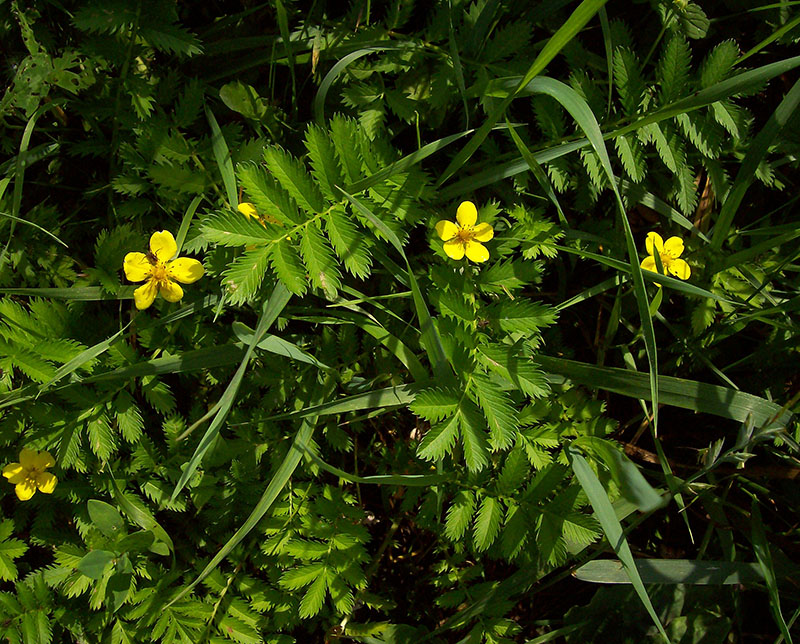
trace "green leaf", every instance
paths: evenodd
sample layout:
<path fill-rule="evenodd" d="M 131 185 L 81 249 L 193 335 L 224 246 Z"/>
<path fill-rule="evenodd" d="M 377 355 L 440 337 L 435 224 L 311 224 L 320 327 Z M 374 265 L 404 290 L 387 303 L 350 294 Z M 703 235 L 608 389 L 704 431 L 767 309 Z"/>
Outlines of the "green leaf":
<path fill-rule="evenodd" d="M 432 426 L 418 446 L 417 453 L 419 457 L 427 460 L 436 461 L 443 459 L 452 449 L 458 435 L 459 421 L 458 416 L 455 416 L 448 421 Z"/>
<path fill-rule="evenodd" d="M 691 167 L 684 165 L 680 169 L 677 175 L 678 190 L 676 198 L 681 211 L 688 216 L 695 212 L 699 196 L 697 192 L 697 187 L 695 183 L 695 173 Z"/>
<path fill-rule="evenodd" d="M 638 140 L 632 135 L 623 135 L 614 139 L 615 146 L 619 157 L 625 171 L 633 182 L 637 183 L 643 180 L 646 175 L 644 153 Z"/>
<path fill-rule="evenodd" d="M 263 168 L 252 163 L 239 163 L 237 167 L 237 175 L 247 197 L 256 207 L 257 211 L 264 217 L 270 218 L 281 223 L 286 226 L 302 223 L 305 219 L 298 211 L 297 205 L 291 197 L 277 185 L 275 181 Z"/>
<path fill-rule="evenodd" d="M 727 79 L 734 67 L 740 55 L 738 44 L 733 40 L 726 40 L 716 45 L 703 62 L 701 66 L 700 77 L 700 83 L 701 87 L 706 88 L 710 87 Z"/>
<path fill-rule="evenodd" d="M 684 6 L 679 7 L 678 14 L 678 21 L 681 28 L 687 37 L 694 39 L 701 39 L 706 37 L 710 25 L 710 21 L 701 7 L 697 3 L 690 2 Z"/>
<path fill-rule="evenodd" d="M 475 506 L 475 494 L 470 490 L 462 490 L 456 495 L 447 512 L 445 524 L 445 534 L 451 541 L 460 541 L 464 535 L 472 519 Z"/>
<path fill-rule="evenodd" d="M 459 420 L 460 433 L 464 450 L 464 456 L 468 469 L 472 472 L 477 472 L 483 469 L 489 462 L 488 445 L 486 438 L 486 421 L 480 409 L 469 399 L 463 399 L 460 404 L 458 414 L 454 417 Z"/>
<path fill-rule="evenodd" d="M 310 222 L 306 228 L 300 242 L 300 252 L 308 269 L 312 284 L 323 291 L 328 299 L 336 299 L 338 291 L 341 287 L 340 274 L 335 257 L 331 249 L 316 222 Z"/>
<path fill-rule="evenodd" d="M 366 279 L 370 273 L 372 261 L 369 251 L 369 238 L 364 231 L 359 229 L 346 213 L 338 208 L 333 208 L 324 218 L 327 234 L 337 255 L 351 274 L 362 279 Z"/>
<path fill-rule="evenodd" d="M 252 245 L 263 245 L 276 239 L 280 233 L 273 229 L 267 229 L 254 219 L 245 216 L 239 212 L 226 211 L 217 213 L 203 220 L 200 226 L 200 230 L 204 238 L 213 243 L 228 247 L 238 247 Z"/>
<path fill-rule="evenodd" d="M 679 140 L 671 130 L 667 130 L 666 134 L 658 124 L 652 124 L 649 129 L 651 133 L 657 150 L 661 159 L 664 163 L 676 175 L 685 163 L 685 155 Z"/>
<path fill-rule="evenodd" d="M 290 240 L 283 238 L 272 244 L 270 259 L 273 268 L 277 276 L 290 292 L 299 296 L 304 295 L 308 288 L 307 279 L 307 274 L 297 251 Z"/>
<path fill-rule="evenodd" d="M 359 152 L 358 144 L 360 133 L 358 126 L 354 121 L 338 114 L 333 117 L 330 123 L 332 142 L 348 180 L 348 184 L 353 184 L 362 179 L 362 162 Z M 362 190 L 362 186 L 355 186 L 350 191 L 354 192 Z"/>
<path fill-rule="evenodd" d="M 311 163 L 313 175 L 327 198 L 332 201 L 337 201 L 341 198 L 339 191 L 336 187 L 344 184 L 341 168 L 337 159 L 335 147 L 330 138 L 329 134 L 311 123 L 307 128 L 305 141 Z"/>
<path fill-rule="evenodd" d="M 497 324 L 501 330 L 507 333 L 520 332 L 531 334 L 537 333 L 541 328 L 549 326 L 555 322 L 558 313 L 550 306 L 520 299 L 515 300 L 505 300 L 488 306 L 483 310 L 486 317 Z"/>
<path fill-rule="evenodd" d="M 485 345 L 478 348 L 480 361 L 492 371 L 512 383 L 521 391 L 533 398 L 540 398 L 549 394 L 550 388 L 544 375 L 540 368 L 529 359 L 517 356 L 514 348 L 506 345 Z"/>
<path fill-rule="evenodd" d="M 224 104 L 229 108 L 234 111 L 241 114 L 247 118 L 258 120 L 263 117 L 266 112 L 266 106 L 263 100 L 252 86 L 237 80 L 226 84 L 221 87 L 219 91 L 219 95 Z"/>
<path fill-rule="evenodd" d="M 489 426 L 490 444 L 493 450 L 504 450 L 513 444 L 517 436 L 518 416 L 510 398 L 502 389 L 489 378 L 480 374 L 475 374 L 472 381 L 475 387 L 478 401 L 484 413 Z"/>
<path fill-rule="evenodd" d="M 465 294 L 459 291 L 453 291 L 449 290 L 440 293 L 438 299 L 438 307 L 443 315 L 465 323 L 466 323 L 470 329 L 475 321 L 476 313 L 473 305 L 467 301 Z"/>
<path fill-rule="evenodd" d="M 98 457 L 102 461 L 107 461 L 112 454 L 116 451 L 117 447 L 114 433 L 105 414 L 101 413 L 90 420 L 87 424 L 87 432 L 91 449 Z"/>
<path fill-rule="evenodd" d="M 413 413 L 424 418 L 433 423 L 441 421 L 443 419 L 452 415 L 456 412 L 462 395 L 456 391 L 448 389 L 430 388 L 417 393 L 409 407 Z"/>
<path fill-rule="evenodd" d="M 272 250 L 269 246 L 261 246 L 246 251 L 232 262 L 223 272 L 224 282 L 227 288 L 227 297 L 235 305 L 241 304 L 256 296 L 270 266 L 270 260 L 273 255 Z"/>
<path fill-rule="evenodd" d="M 280 586 L 289 590 L 297 590 L 307 586 L 325 575 L 325 564 L 321 562 L 314 562 L 290 569 L 284 572 L 279 579 Z M 327 553 L 329 549 L 327 545 L 319 544 L 323 546 L 323 554 Z"/>
<path fill-rule="evenodd" d="M 302 618 L 310 618 L 317 614 L 321 609 L 327 593 L 328 585 L 328 573 L 324 568 L 322 572 L 318 577 L 309 587 L 302 599 L 299 608 L 299 616 Z"/>
<path fill-rule="evenodd" d="M 277 181 L 297 203 L 303 209 L 310 214 L 316 214 L 325 210 L 325 200 L 319 188 L 308 173 L 302 163 L 277 146 L 265 149 L 264 158 L 267 166 Z"/>
<path fill-rule="evenodd" d="M 620 95 L 621 102 L 627 116 L 635 116 L 639 111 L 643 100 L 644 90 L 644 83 L 636 55 L 626 47 L 618 47 L 614 53 L 613 64 L 615 85 Z"/>
<path fill-rule="evenodd" d="M 102 550 L 91 550 L 88 554 L 83 557 L 77 565 L 77 569 L 83 574 L 93 579 L 99 579 L 103 576 L 104 572 L 115 556 L 113 552 Z"/>
<path fill-rule="evenodd" d="M 495 540 L 498 534 L 503 513 L 500 502 L 496 499 L 486 495 L 481 501 L 479 508 L 476 515 L 473 533 L 473 538 L 476 548 L 480 551 L 484 551 L 488 549 Z"/>
<path fill-rule="evenodd" d="M 9 538 L 12 533 L 15 525 L 11 519 L 5 519 L 0 524 L 0 579 L 7 581 L 12 581 L 16 580 L 18 573 L 17 567 L 13 562 L 13 560 L 23 556 L 28 549 L 28 545 L 19 539 Z"/>
<path fill-rule="evenodd" d="M 507 455 L 500 474 L 497 480 L 497 489 L 502 494 L 512 495 L 527 481 L 530 469 L 524 448 L 518 446 L 511 450 Z"/>
<path fill-rule="evenodd" d="M 120 552 L 144 552 L 150 550 L 154 544 L 155 536 L 151 530 L 141 530 L 126 536 L 119 540 L 116 546 Z"/>
<path fill-rule="evenodd" d="M 119 393 L 114 401 L 114 405 L 115 415 L 118 427 L 123 439 L 129 443 L 136 443 L 142 434 L 144 427 L 144 421 L 141 412 L 130 394 L 124 390 Z"/>
<path fill-rule="evenodd" d="M 169 53 L 188 56 L 192 56 L 203 52 L 202 44 L 193 34 L 181 26 L 163 22 L 157 25 L 152 23 L 139 28 L 138 34 L 152 47 Z"/>
<path fill-rule="evenodd" d="M 691 52 L 685 39 L 679 32 L 675 32 L 668 40 L 660 59 L 656 71 L 656 77 L 661 105 L 666 105 L 682 97 L 688 84 L 691 67 Z"/>
<path fill-rule="evenodd" d="M 124 522 L 118 510 L 113 506 L 100 500 L 90 499 L 87 504 L 89 516 L 94 526 L 105 535 L 112 538 L 116 538 L 124 533 Z"/>

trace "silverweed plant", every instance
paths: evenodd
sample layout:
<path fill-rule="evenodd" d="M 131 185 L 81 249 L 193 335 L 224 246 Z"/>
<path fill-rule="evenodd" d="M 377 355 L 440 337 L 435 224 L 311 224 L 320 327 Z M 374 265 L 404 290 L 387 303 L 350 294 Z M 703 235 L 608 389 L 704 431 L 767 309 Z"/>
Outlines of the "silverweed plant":
<path fill-rule="evenodd" d="M 303 644 L 313 642 L 509 644 L 555 642 L 791 642 L 797 639 L 798 461 L 798 153 L 800 149 L 800 15 L 794 4 L 645 0 L 632 7 L 602 0 L 526 3 L 499 0 L 218 3 L 191 5 L 160 0 L 35 0 L 0 4 L 5 81 L 0 110 L 0 444 L 4 447 L 0 532 L 0 640 L 16 643 Z"/>

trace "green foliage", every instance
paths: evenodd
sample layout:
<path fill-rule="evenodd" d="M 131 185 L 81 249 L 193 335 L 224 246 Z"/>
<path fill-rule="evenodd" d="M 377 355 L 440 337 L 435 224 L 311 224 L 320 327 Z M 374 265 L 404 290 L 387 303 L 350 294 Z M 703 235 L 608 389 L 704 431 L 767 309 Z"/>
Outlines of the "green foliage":
<path fill-rule="evenodd" d="M 791 3 L 754 8 L 661 1 L 640 5 L 636 21 L 611 3 L 518 3 L 460 0 L 449 3 L 238 3 L 192 7 L 164 0 L 77 0 L 67 6 L 40 0 L 0 4 L 0 34 L 8 62 L 0 122 L 0 435 L 8 466 L 30 449 L 49 452 L 57 486 L 38 470 L 7 468 L 0 535 L 0 637 L 10 642 L 276 643 L 331 641 L 505 643 L 548 639 L 656 641 L 655 615 L 675 642 L 755 637 L 739 605 L 762 587 L 705 595 L 686 582 L 670 594 L 648 584 L 656 615 L 636 612 L 645 596 L 598 591 L 590 603 L 567 572 L 620 549 L 623 529 L 639 560 L 675 554 L 671 564 L 757 561 L 776 628 L 759 625 L 761 640 L 788 630 L 798 602 L 781 575 L 791 576 L 798 508 L 788 484 L 797 455 L 797 157 L 796 21 Z M 166 301 L 183 260 L 147 255 L 140 270 L 161 293 L 145 311 L 134 308 L 131 252 L 145 252 L 155 231 L 172 232 L 183 256 L 201 260 L 204 275 Z M 687 280 L 636 273 L 650 231 L 681 238 L 691 274 Z M 465 200 L 476 205 L 479 230 L 459 224 L 455 239 L 440 238 Z M 24 503 L 14 492 L 32 484 L 38 491 Z M 474 262 L 479 241 L 489 258 Z M 467 256 L 452 260 L 454 242 Z"/>

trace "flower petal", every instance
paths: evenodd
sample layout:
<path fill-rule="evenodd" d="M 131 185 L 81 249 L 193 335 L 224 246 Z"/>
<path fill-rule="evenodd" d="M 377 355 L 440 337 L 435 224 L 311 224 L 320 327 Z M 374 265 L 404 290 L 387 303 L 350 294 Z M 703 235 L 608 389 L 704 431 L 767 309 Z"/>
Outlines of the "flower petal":
<path fill-rule="evenodd" d="M 143 310 L 149 307 L 153 302 L 158 292 L 158 281 L 151 279 L 134 291 L 134 300 L 136 308 L 140 310 Z"/>
<path fill-rule="evenodd" d="M 195 259 L 182 257 L 169 262 L 166 267 L 167 275 L 173 279 L 185 284 L 189 284 L 194 282 L 201 278 L 204 274 L 204 269 L 202 263 Z"/>
<path fill-rule="evenodd" d="M 493 238 L 494 234 L 493 229 L 491 225 L 487 223 L 482 223 L 475 226 L 472 231 L 472 237 L 477 241 L 481 242 L 485 242 L 489 241 Z"/>
<path fill-rule="evenodd" d="M 17 497 L 22 501 L 29 500 L 33 496 L 36 491 L 36 487 L 34 482 L 30 479 L 26 479 L 15 486 L 15 490 Z"/>
<path fill-rule="evenodd" d="M 656 251 L 660 253 L 663 249 L 664 245 L 662 237 L 658 233 L 654 232 L 649 232 L 647 235 L 645 244 L 647 253 L 652 256 Z"/>
<path fill-rule="evenodd" d="M 171 232 L 165 230 L 153 233 L 150 240 L 150 251 L 162 262 L 166 262 L 172 259 L 177 253 L 177 244 Z"/>
<path fill-rule="evenodd" d="M 642 270 L 647 270 L 653 272 L 658 272 L 657 269 L 654 257 L 650 255 L 642 261 L 641 266 Z"/>
<path fill-rule="evenodd" d="M 442 240 L 447 241 L 451 240 L 458 234 L 459 228 L 455 223 L 447 220 L 440 220 L 435 227 L 437 233 Z"/>
<path fill-rule="evenodd" d="M 254 204 L 247 202 L 243 202 L 238 205 L 238 211 L 245 215 L 245 216 L 249 218 L 254 217 L 258 218 L 258 214 Z"/>
<path fill-rule="evenodd" d="M 451 259 L 460 260 L 464 257 L 465 251 L 465 245 L 458 239 L 453 239 L 444 243 L 443 247 L 445 252 Z"/>
<path fill-rule="evenodd" d="M 690 267 L 687 262 L 682 259 L 676 258 L 671 261 L 668 268 L 670 273 L 680 279 L 685 280 L 689 279 L 691 272 Z"/>
<path fill-rule="evenodd" d="M 7 478 L 9 482 L 16 485 L 26 478 L 27 473 L 20 463 L 10 463 L 3 468 L 3 476 Z"/>
<path fill-rule="evenodd" d="M 153 266 L 147 258 L 145 254 L 140 252 L 130 252 L 124 257 L 123 268 L 127 279 L 132 282 L 139 282 L 143 281 L 149 277 L 152 271 Z"/>
<path fill-rule="evenodd" d="M 35 469 L 42 471 L 56 464 L 51 454 L 45 450 L 41 451 L 37 452 L 35 459 Z"/>
<path fill-rule="evenodd" d="M 38 490 L 44 493 L 49 494 L 53 492 L 58 481 L 56 476 L 48 472 L 40 472 L 35 478 L 35 483 Z"/>
<path fill-rule="evenodd" d="M 37 452 L 28 448 L 22 448 L 19 457 L 19 461 L 22 467 L 26 470 L 31 470 L 35 468 L 36 460 L 36 456 Z"/>
<path fill-rule="evenodd" d="M 664 244 L 664 253 L 674 259 L 680 257 L 684 250 L 684 242 L 680 237 L 674 236 L 666 240 Z"/>
<path fill-rule="evenodd" d="M 456 216 L 457 220 L 461 227 L 470 227 L 474 226 L 477 220 L 477 207 L 470 201 L 464 201 L 458 207 Z"/>
<path fill-rule="evenodd" d="M 468 259 L 474 262 L 483 262 L 489 259 L 489 250 L 479 242 L 470 240 L 465 243 L 465 252 Z"/>
<path fill-rule="evenodd" d="M 160 285 L 160 293 L 164 299 L 170 302 L 178 302 L 183 297 L 184 293 L 180 285 L 176 282 L 169 280 Z"/>

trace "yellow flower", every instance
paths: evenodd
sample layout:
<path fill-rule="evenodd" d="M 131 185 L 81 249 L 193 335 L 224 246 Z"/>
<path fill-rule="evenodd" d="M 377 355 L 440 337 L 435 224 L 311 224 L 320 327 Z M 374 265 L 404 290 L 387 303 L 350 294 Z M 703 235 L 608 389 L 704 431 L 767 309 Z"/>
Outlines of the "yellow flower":
<path fill-rule="evenodd" d="M 646 249 L 649 256 L 642 261 L 640 268 L 654 272 L 659 272 L 654 255 L 658 252 L 663 269 L 663 274 L 671 274 L 685 281 L 690 277 L 691 269 L 687 262 L 679 258 L 684 250 L 684 243 L 678 236 L 670 237 L 665 243 L 659 233 L 649 232 L 646 238 Z"/>
<path fill-rule="evenodd" d="M 254 204 L 247 202 L 243 202 L 238 205 L 237 209 L 248 218 L 255 218 L 260 224 L 266 228 L 265 222 L 267 222 L 281 226 L 283 225 L 279 220 L 269 214 L 259 215 L 257 210 Z"/>
<path fill-rule="evenodd" d="M 477 208 L 471 201 L 464 201 L 458 207 L 456 217 L 457 223 L 446 220 L 439 221 L 435 227 L 440 238 L 445 242 L 443 246 L 445 253 L 454 260 L 460 260 L 465 256 L 473 262 L 485 262 L 489 257 L 489 251 L 481 242 L 487 242 L 492 239 L 494 234 L 492 226 L 486 222 L 476 225 L 477 217 Z"/>
<path fill-rule="evenodd" d="M 142 310 L 150 306 L 159 292 L 168 302 L 178 302 L 183 296 L 183 290 L 177 282 L 188 284 L 195 282 L 204 275 L 203 265 L 197 260 L 183 257 L 172 259 L 177 253 L 177 245 L 173 236 L 168 230 L 152 233 L 149 253 L 132 252 L 125 255 L 123 268 L 127 279 L 132 282 L 147 281 L 133 292 L 136 308 Z"/>
<path fill-rule="evenodd" d="M 253 218 L 260 219 L 256 208 L 252 203 L 247 202 L 243 202 L 238 205 L 238 211 L 245 215 L 248 218 L 255 217 Z"/>
<path fill-rule="evenodd" d="M 23 501 L 29 500 L 35 493 L 37 489 L 42 492 L 48 494 L 52 493 L 57 483 L 57 477 L 45 470 L 55 464 L 53 457 L 46 451 L 39 451 L 23 448 L 20 453 L 18 462 L 10 463 L 3 468 L 3 476 L 7 478 L 11 484 L 15 485 L 15 492 L 19 499 Z"/>

